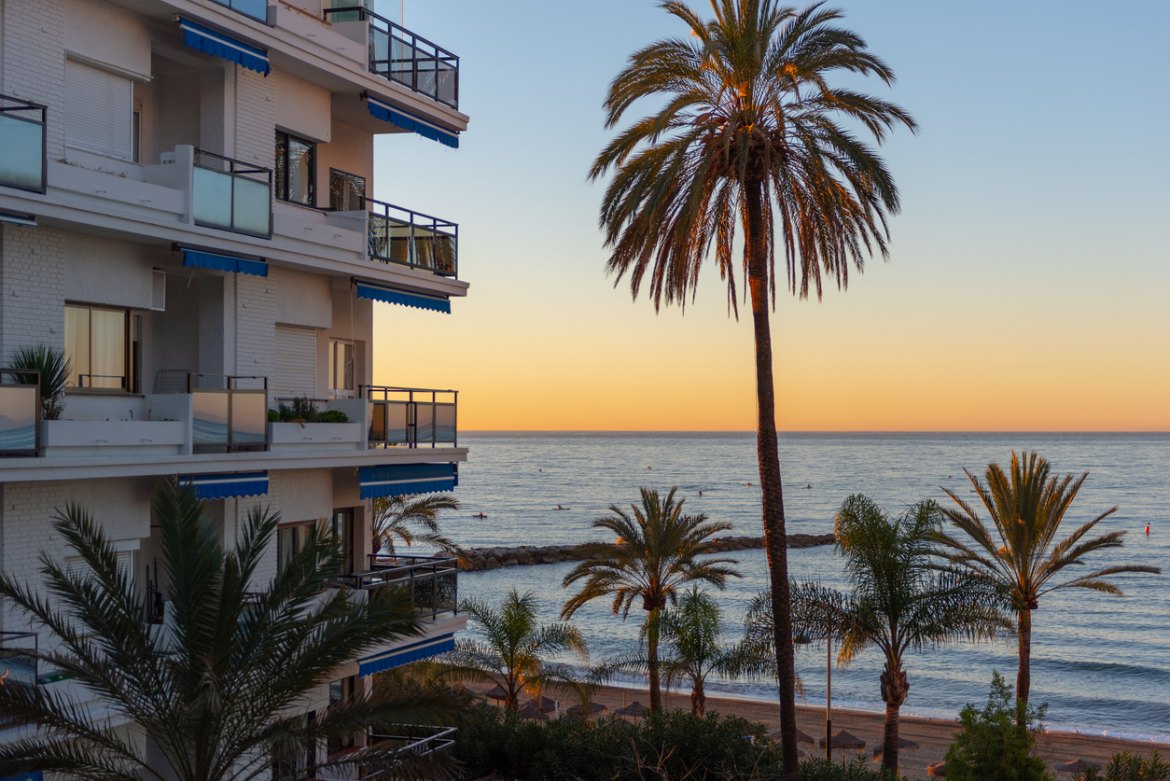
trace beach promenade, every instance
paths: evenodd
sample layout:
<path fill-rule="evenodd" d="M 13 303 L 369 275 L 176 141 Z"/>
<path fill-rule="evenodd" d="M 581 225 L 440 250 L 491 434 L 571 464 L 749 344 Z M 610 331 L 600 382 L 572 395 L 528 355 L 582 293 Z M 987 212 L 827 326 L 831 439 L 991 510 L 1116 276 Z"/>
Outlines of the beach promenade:
<path fill-rule="evenodd" d="M 1114 753 L 1125 751 L 1145 756 L 1157 751 L 1165 758 L 1170 757 L 1170 743 L 1130 740 L 1111 736 L 1047 730 L 1038 737 L 1038 751 L 1055 773 L 1058 781 L 1075 778 L 1074 774 L 1055 772 L 1059 764 L 1078 758 L 1103 767 Z M 900 737 L 918 744 L 916 748 L 902 750 L 900 757 L 900 773 L 908 779 L 926 779 L 926 765 L 942 760 L 958 727 L 957 720 L 918 717 L 903 714 L 900 720 Z M 859 757 L 876 766 L 872 752 L 881 742 L 883 731 L 883 712 L 833 708 L 833 731 L 846 730 L 866 742 L 863 751 L 834 750 L 834 761 L 843 762 Z M 770 732 L 778 729 L 779 705 L 756 700 L 714 696 L 707 697 L 707 711 L 738 716 L 767 725 Z M 593 699 L 607 706 L 611 712 L 636 700 L 646 704 L 648 697 L 645 690 L 610 686 L 602 688 Z M 824 736 L 824 707 L 797 704 L 798 728 L 819 740 Z M 670 708 L 689 709 L 689 693 L 664 692 L 665 705 Z M 802 755 L 823 756 L 823 748 L 806 743 L 800 743 Z M 561 696 L 561 708 L 568 708 L 572 703 L 570 699 Z M 481 691 L 486 687 L 478 686 L 474 690 Z"/>

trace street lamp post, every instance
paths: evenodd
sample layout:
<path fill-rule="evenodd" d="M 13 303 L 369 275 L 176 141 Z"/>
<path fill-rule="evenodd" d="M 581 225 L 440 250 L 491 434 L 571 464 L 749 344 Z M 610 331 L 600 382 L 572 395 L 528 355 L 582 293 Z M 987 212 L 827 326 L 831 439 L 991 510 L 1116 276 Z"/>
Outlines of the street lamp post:
<path fill-rule="evenodd" d="M 825 717 L 826 721 L 825 754 L 827 762 L 831 762 L 832 750 L 831 683 L 831 652 L 832 648 L 831 635 L 831 626 L 826 626 L 826 708 Z"/>

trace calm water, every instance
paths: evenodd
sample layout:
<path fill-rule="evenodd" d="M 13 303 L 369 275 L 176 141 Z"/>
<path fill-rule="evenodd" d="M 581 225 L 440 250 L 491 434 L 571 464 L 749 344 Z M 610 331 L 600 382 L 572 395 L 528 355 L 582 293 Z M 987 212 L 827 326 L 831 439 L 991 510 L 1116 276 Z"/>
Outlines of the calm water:
<path fill-rule="evenodd" d="M 464 546 L 572 543 L 591 539 L 590 522 L 612 503 L 628 505 L 637 499 L 640 485 L 664 490 L 677 484 L 689 510 L 734 523 L 735 533 L 760 534 L 760 504 L 754 434 L 467 434 L 470 462 L 461 466 L 458 493 L 464 508 L 445 519 L 443 529 Z M 1125 546 L 1090 563 L 1100 566 L 1121 562 L 1170 567 L 1170 435 L 941 434 L 800 434 L 783 436 L 780 445 L 790 532 L 831 532 L 834 513 L 846 496 L 861 491 L 893 513 L 924 497 L 946 500 L 939 487 L 970 495 L 963 467 L 980 473 L 989 461 L 1008 462 L 1011 450 L 1037 449 L 1061 472 L 1092 473 L 1067 520 L 1080 523 L 1116 504 L 1120 510 L 1097 528 L 1128 530 Z M 1047 595 L 1035 615 L 1033 647 L 1033 701 L 1049 703 L 1048 723 L 1057 727 L 1170 738 L 1170 583 L 1166 574 L 1119 576 L 1124 599 L 1076 589 Z M 906 712 L 953 716 L 966 702 L 984 703 L 993 669 L 1015 683 L 1015 644 L 1009 640 L 913 652 L 907 661 L 911 688 Z M 544 619 L 553 621 L 566 595 L 560 583 L 571 564 L 511 568 L 461 576 L 461 593 L 497 602 L 510 587 L 535 590 L 543 600 Z M 579 611 L 575 620 L 587 635 L 592 657 L 600 659 L 630 650 L 637 642 L 639 616 L 622 623 L 600 601 Z M 833 675 L 834 704 L 879 708 L 880 652 L 870 649 Z M 743 576 L 720 595 L 728 641 L 739 635 L 748 601 L 767 584 L 762 550 L 736 553 Z M 793 576 L 845 588 L 841 562 L 831 547 L 790 551 Z M 824 702 L 824 651 L 798 650 L 797 663 L 808 703 Z M 722 681 L 711 688 L 745 696 L 771 696 L 770 684 Z M 1153 527 L 1149 538 L 1141 532 L 1148 521 Z"/>

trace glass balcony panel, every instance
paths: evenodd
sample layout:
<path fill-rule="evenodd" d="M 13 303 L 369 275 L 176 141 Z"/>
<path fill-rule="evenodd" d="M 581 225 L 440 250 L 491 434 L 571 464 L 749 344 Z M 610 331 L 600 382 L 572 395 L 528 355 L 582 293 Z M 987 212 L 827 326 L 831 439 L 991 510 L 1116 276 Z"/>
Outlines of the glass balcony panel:
<path fill-rule="evenodd" d="M 40 123 L 9 114 L 0 114 L 0 186 L 4 186 L 36 191 L 44 191 L 43 167 L 44 163 L 43 128 Z"/>
<path fill-rule="evenodd" d="M 267 441 L 266 435 L 267 425 L 267 394 L 262 391 L 232 391 L 230 395 L 231 401 L 231 446 L 233 450 L 244 449 L 263 449 Z"/>
<path fill-rule="evenodd" d="M 223 448 L 228 447 L 230 399 L 227 391 L 214 391 L 198 390 L 192 392 L 193 414 L 193 443 L 196 449 Z"/>
<path fill-rule="evenodd" d="M 38 684 L 38 672 L 36 655 L 35 637 L 30 633 L 0 633 L 0 670 L 7 671 L 6 685 L 21 685 L 30 687 Z"/>
<path fill-rule="evenodd" d="M 456 404 L 436 404 L 435 409 L 435 438 L 437 443 L 444 444 L 451 444 L 456 442 Z"/>
<path fill-rule="evenodd" d="M 7 452 L 35 451 L 37 446 L 37 414 L 40 401 L 38 390 L 35 386 L 0 386 L 0 453 Z"/>
<path fill-rule="evenodd" d="M 372 443 L 385 443 L 387 438 L 387 408 L 385 404 L 370 404 L 370 428 L 368 440 Z"/>
<path fill-rule="evenodd" d="M 410 440 L 408 428 L 408 405 L 404 403 L 387 403 L 385 407 L 387 420 L 385 442 L 389 445 L 405 445 L 410 444 Z"/>
<path fill-rule="evenodd" d="M 240 13 L 262 22 L 267 23 L 267 0 L 213 0 L 216 2 Z"/>
<path fill-rule="evenodd" d="M 260 236 L 268 236 L 270 232 L 271 195 L 269 185 L 265 182 L 243 177 L 236 177 L 233 182 L 234 190 L 234 198 L 232 219 L 233 229 L 239 232 Z"/>
<path fill-rule="evenodd" d="M 193 216 L 197 224 L 221 228 L 232 229 L 232 198 L 233 192 L 232 177 L 227 174 L 196 166 L 194 170 L 193 199 Z"/>
<path fill-rule="evenodd" d="M 435 431 L 434 426 L 435 420 L 434 405 L 429 403 L 419 403 L 416 407 L 416 443 L 430 445 L 434 440 Z"/>

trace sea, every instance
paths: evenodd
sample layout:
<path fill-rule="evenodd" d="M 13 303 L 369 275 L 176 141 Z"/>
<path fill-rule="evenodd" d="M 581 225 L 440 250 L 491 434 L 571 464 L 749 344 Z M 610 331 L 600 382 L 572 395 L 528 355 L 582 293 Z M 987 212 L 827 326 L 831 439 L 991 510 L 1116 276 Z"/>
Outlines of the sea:
<path fill-rule="evenodd" d="M 1097 528 L 1126 531 L 1124 546 L 1095 555 L 1087 564 L 1095 568 L 1125 563 L 1158 566 L 1170 572 L 1170 434 L 950 433 L 782 433 L 780 451 L 789 532 L 811 534 L 832 532 L 835 512 L 850 494 L 864 494 L 894 515 L 926 497 L 948 503 L 943 487 L 978 504 L 964 470 L 981 475 L 989 462 L 1009 463 L 1013 451 L 1038 451 L 1058 473 L 1091 473 L 1064 522 L 1069 530 L 1114 506 L 1119 509 Z M 754 433 L 483 433 L 460 434 L 460 445 L 469 447 L 469 461 L 460 467 L 457 495 L 463 507 L 441 519 L 444 532 L 466 547 L 566 544 L 601 539 L 590 524 L 613 504 L 626 507 L 638 501 L 641 486 L 665 491 L 676 485 L 687 511 L 734 524 L 732 534 L 761 535 L 761 508 Z M 1128 574 L 1115 577 L 1123 598 L 1075 588 L 1046 593 L 1034 615 L 1031 700 L 1047 704 L 1047 728 L 1170 741 L 1170 575 Z M 976 643 L 957 643 L 911 651 L 905 661 L 911 689 L 903 713 L 954 718 L 967 702 L 983 706 L 994 670 L 1014 685 L 1017 645 L 1008 638 Z M 515 567 L 460 575 L 459 594 L 498 603 L 511 588 L 534 591 L 540 601 L 542 621 L 554 622 L 569 591 L 561 584 L 572 563 Z M 592 662 L 629 653 L 637 648 L 641 616 L 635 609 L 626 620 L 611 614 L 607 600 L 597 600 L 577 612 L 573 620 L 587 638 Z M 768 585 L 763 550 L 733 553 L 742 576 L 715 593 L 722 609 L 724 639 L 730 644 L 741 637 L 750 600 Z M 881 652 L 871 648 L 832 672 L 833 706 L 880 710 Z M 844 589 L 849 586 L 841 559 L 832 546 L 789 551 L 792 577 Z M 798 647 L 797 666 L 807 704 L 825 704 L 825 647 Z M 775 697 L 774 682 L 711 680 L 710 693 L 766 699 Z"/>

